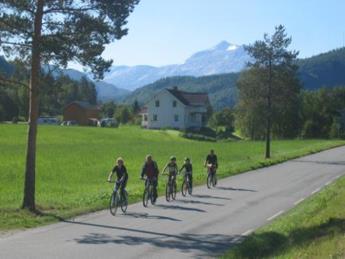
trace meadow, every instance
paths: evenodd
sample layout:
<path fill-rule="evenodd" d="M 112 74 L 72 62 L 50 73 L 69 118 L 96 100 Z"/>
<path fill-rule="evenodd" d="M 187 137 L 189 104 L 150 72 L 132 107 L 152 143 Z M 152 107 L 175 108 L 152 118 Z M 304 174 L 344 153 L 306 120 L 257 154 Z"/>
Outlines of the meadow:
<path fill-rule="evenodd" d="M 144 130 L 134 126 L 126 126 L 115 129 L 107 128 L 39 126 L 37 153 L 36 192 L 37 207 L 43 215 L 34 215 L 19 209 L 22 200 L 25 157 L 26 125 L 0 124 L 0 230 L 32 227 L 56 221 L 60 219 L 106 208 L 113 186 L 106 181 L 109 172 L 112 168 L 115 158 L 121 155 L 124 159 L 129 173 L 128 191 L 132 202 L 142 199 L 143 183 L 139 178 L 142 165 L 146 154 L 152 154 L 157 162 L 161 170 L 171 155 L 175 155 L 180 167 L 184 157 L 189 156 L 193 163 L 195 184 L 205 184 L 206 173 L 203 165 L 204 159 L 211 148 L 215 149 L 219 159 L 218 177 L 229 176 L 253 169 L 280 162 L 310 153 L 345 144 L 342 140 L 288 140 L 272 141 L 272 159 L 264 160 L 264 142 L 257 141 L 215 142 L 208 142 L 189 140 L 179 136 L 179 132 L 168 130 Z M 159 192 L 162 196 L 165 181 L 165 177 L 160 177 Z"/>

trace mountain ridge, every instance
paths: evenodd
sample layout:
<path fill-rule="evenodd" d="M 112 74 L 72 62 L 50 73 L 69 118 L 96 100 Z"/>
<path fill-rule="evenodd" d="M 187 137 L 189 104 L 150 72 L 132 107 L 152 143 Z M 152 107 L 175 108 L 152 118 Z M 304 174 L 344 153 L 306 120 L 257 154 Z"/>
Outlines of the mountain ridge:
<path fill-rule="evenodd" d="M 106 73 L 104 79 L 105 82 L 111 83 L 125 89 L 134 90 L 140 87 L 154 82 L 160 79 L 175 76 L 203 76 L 217 74 L 221 74 L 241 71 L 250 59 L 243 46 L 229 43 L 226 41 L 222 41 L 213 47 L 208 49 L 196 52 L 188 58 L 181 64 L 176 64 L 166 65 L 158 67 L 146 65 L 130 66 L 115 66 L 111 67 L 110 72 Z"/>

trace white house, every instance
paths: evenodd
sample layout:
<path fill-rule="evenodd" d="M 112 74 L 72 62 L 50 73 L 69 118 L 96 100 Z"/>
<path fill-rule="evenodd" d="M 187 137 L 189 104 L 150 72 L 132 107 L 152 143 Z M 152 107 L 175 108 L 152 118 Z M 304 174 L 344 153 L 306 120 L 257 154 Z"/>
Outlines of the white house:
<path fill-rule="evenodd" d="M 205 93 L 196 93 L 181 91 L 176 87 L 169 89 L 164 89 L 155 95 L 146 105 L 141 111 L 142 117 L 142 127 L 153 129 L 166 128 L 184 129 L 189 128 L 200 128 L 206 125 L 206 115 L 208 106 L 210 105 L 208 95 Z"/>

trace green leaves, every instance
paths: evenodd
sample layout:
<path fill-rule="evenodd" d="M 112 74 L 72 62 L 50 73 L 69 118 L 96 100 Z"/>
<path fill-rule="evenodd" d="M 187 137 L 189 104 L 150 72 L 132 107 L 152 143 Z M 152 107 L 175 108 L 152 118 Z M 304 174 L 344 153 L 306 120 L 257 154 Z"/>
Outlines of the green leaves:
<path fill-rule="evenodd" d="M 39 39 L 40 53 L 43 62 L 48 63 L 52 62 L 65 67 L 72 60 L 76 61 L 89 68 L 96 78 L 102 78 L 104 72 L 112 65 L 112 60 L 106 60 L 101 56 L 104 50 L 104 46 L 112 41 L 120 39 L 128 33 L 128 29 L 123 27 L 127 24 L 127 18 L 139 1 L 137 0 L 108 0 L 58 1 L 46 0 L 44 4 L 42 22 L 42 35 Z M 32 42 L 33 38 L 34 18 L 36 14 L 36 2 L 28 0 L 22 0 L 18 1 L 0 1 L 0 8 L 3 12 L 0 16 L 0 48 L 6 52 L 10 57 L 19 56 L 23 59 L 29 60 L 31 55 Z"/>

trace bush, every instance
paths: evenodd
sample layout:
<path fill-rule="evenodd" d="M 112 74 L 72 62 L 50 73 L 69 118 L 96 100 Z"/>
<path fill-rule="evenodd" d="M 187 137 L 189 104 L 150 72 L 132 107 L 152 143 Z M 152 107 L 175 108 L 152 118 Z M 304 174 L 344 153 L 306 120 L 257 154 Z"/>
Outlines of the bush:
<path fill-rule="evenodd" d="M 207 137 L 216 138 L 217 134 L 216 135 L 216 131 L 211 128 L 207 127 L 203 127 L 199 129 L 195 128 L 189 128 L 185 130 L 185 133 L 190 133 L 198 135 L 206 136 Z"/>
<path fill-rule="evenodd" d="M 335 121 L 334 121 L 331 126 L 329 134 L 330 139 L 331 138 L 339 138 L 340 136 L 341 125 Z"/>
<path fill-rule="evenodd" d="M 320 130 L 317 124 L 312 120 L 307 120 L 304 124 L 302 131 L 302 137 L 305 138 L 316 138 L 320 137 Z"/>
<path fill-rule="evenodd" d="M 181 136 L 186 138 L 195 140 L 204 141 L 208 141 L 215 142 L 216 140 L 215 138 L 206 136 L 204 135 L 193 133 L 185 133 L 187 132 L 183 133 L 182 132 Z"/>
<path fill-rule="evenodd" d="M 16 116 L 12 118 L 12 122 L 13 124 L 17 124 L 18 122 L 18 116 L 17 118 Z"/>

